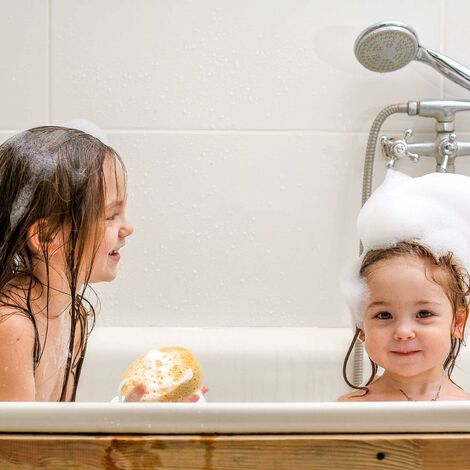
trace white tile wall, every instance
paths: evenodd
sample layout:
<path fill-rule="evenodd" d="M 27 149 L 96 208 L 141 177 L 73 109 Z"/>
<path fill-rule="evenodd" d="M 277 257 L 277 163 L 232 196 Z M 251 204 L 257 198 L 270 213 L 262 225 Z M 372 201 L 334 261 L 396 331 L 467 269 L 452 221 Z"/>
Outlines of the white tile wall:
<path fill-rule="evenodd" d="M 192 135 L 112 134 L 111 141 L 125 157 L 128 165 L 130 190 L 129 213 L 134 214 L 135 234 L 126 247 L 121 277 L 116 285 L 107 285 L 102 304 L 115 307 L 116 315 L 102 322 L 114 322 L 119 314 L 119 323 L 147 321 L 147 317 L 138 313 L 129 318 L 129 312 L 140 312 L 151 308 L 151 319 L 155 323 L 189 325 L 195 322 L 231 325 L 241 324 L 272 325 L 313 323 L 330 324 L 330 311 L 340 312 L 341 306 L 337 296 L 332 296 L 339 267 L 349 251 L 356 250 L 353 215 L 359 207 L 360 165 L 348 155 L 350 149 L 364 146 L 363 136 L 347 135 L 285 135 L 276 133 L 267 135 L 256 134 L 238 135 Z M 116 286 L 119 291 L 128 290 L 127 295 L 113 300 Z M 139 283 L 131 283 L 138 269 Z"/>
<path fill-rule="evenodd" d="M 232 1 L 211 0 L 176 2 L 171 0 L 125 1 L 60 1 L 52 1 L 52 37 L 51 60 L 52 106 L 53 118 L 59 121 L 82 115 L 112 128 L 215 129 L 263 129 L 367 130 L 371 120 L 383 104 L 440 95 L 440 78 L 425 66 L 417 63 L 393 75 L 381 77 L 364 69 L 356 62 L 352 51 L 355 37 L 365 27 L 384 18 L 393 18 L 411 22 L 428 40 L 432 46 L 439 47 L 439 34 L 441 2 L 434 0 L 382 2 L 377 9 L 377 0 L 332 1 L 326 9 L 323 1 L 252 0 Z"/>
<path fill-rule="evenodd" d="M 468 39 L 470 36 L 470 25 L 465 21 L 460 21 L 460 18 L 465 18 L 470 12 L 470 6 L 467 2 L 460 0 L 447 0 L 446 7 L 445 17 L 447 24 L 455 26 L 446 28 L 444 37 L 443 52 L 453 59 L 470 68 L 470 56 L 468 48 Z M 451 99 L 465 99 L 470 100 L 470 91 L 463 88 L 455 84 L 450 81 L 446 81 L 444 86 L 445 96 Z M 467 112 L 457 115 L 456 123 L 458 124 L 457 131 L 461 129 L 470 129 L 470 117 Z"/>
<path fill-rule="evenodd" d="M 44 0 L 24 0 L 14 1 L 2 0 L 0 4 L 1 8 L 0 23 L 0 48 L 1 52 L 0 69 L 0 129 L 10 129 L 30 127 L 42 124 L 48 119 L 49 84 L 48 79 L 48 36 L 49 32 L 48 15 L 48 3 Z"/>
<path fill-rule="evenodd" d="M 469 92 L 447 85 L 438 73 L 423 64 L 413 63 L 398 72 L 382 75 L 367 71 L 354 60 L 353 43 L 360 31 L 376 21 L 396 19 L 414 26 L 423 44 L 470 65 L 465 46 L 470 38 L 470 28 L 461 20 L 470 9 L 464 0 L 398 0 L 391 2 L 372 0 L 241 0 L 237 1 L 203 0 L 80 0 L 2 0 L 2 54 L 0 139 L 9 135 L 4 132 L 43 123 L 60 123 L 76 117 L 91 119 L 104 129 L 127 163 L 129 174 L 129 214 L 137 229 L 123 254 L 120 278 L 111 284 L 97 286 L 102 298 L 101 325 L 200 325 L 347 326 L 350 321 L 337 293 L 337 280 L 343 264 L 358 250 L 353 228 L 361 196 L 362 164 L 368 130 L 377 112 L 388 104 L 426 98 L 469 98 Z M 422 133 L 433 131 L 433 121 L 394 115 L 384 126 L 389 135 L 399 135 L 409 126 Z M 433 171 L 432 161 L 413 166 L 407 162 L 399 167 L 414 175 Z M 470 116 L 458 118 L 459 132 L 470 131 Z M 374 181 L 379 182 L 384 174 L 383 162 L 378 160 Z M 458 170 L 470 173 L 470 163 L 458 163 Z M 433 136 L 417 134 L 416 140 Z"/>

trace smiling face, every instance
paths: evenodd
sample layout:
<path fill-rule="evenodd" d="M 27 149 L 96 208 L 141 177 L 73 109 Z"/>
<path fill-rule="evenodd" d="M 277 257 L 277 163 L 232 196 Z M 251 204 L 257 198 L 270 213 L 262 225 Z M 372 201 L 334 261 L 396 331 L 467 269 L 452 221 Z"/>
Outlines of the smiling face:
<path fill-rule="evenodd" d="M 126 184 L 123 170 L 119 162 L 111 158 L 106 157 L 103 167 L 105 178 L 106 193 L 105 204 L 105 215 L 104 231 L 95 256 L 89 282 L 94 282 L 111 281 L 116 277 L 120 256 L 119 250 L 125 245 L 125 239 L 133 232 L 133 228 L 127 220 L 125 211 L 126 207 Z"/>
<path fill-rule="evenodd" d="M 418 376 L 424 374 L 442 374 L 443 364 L 451 348 L 451 335 L 459 337 L 460 333 L 453 320 L 453 307 L 444 289 L 446 285 L 446 272 L 441 268 L 431 266 L 427 261 L 412 255 L 404 255 L 380 261 L 371 266 L 367 274 L 369 297 L 364 317 L 363 328 L 360 337 L 364 342 L 369 357 L 389 374 L 404 377 Z"/>

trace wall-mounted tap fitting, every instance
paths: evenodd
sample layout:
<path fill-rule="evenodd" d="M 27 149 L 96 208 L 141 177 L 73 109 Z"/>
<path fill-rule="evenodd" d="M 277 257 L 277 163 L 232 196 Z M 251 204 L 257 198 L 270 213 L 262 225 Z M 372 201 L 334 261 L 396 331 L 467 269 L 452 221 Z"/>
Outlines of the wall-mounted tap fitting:
<path fill-rule="evenodd" d="M 459 142 L 454 131 L 454 119 L 457 112 L 470 110 L 470 101 L 460 100 L 451 101 L 441 100 L 424 100 L 408 102 L 408 115 L 432 118 L 436 119 L 436 138 L 430 142 L 411 142 L 407 140 L 414 134 L 410 128 L 406 130 L 403 138 L 390 138 L 386 136 L 381 136 L 381 144 L 383 155 L 388 161 L 387 166 L 392 169 L 398 160 L 404 157 L 409 157 L 413 162 L 417 162 L 421 157 L 432 157 L 436 159 L 436 172 L 455 172 L 455 158 L 470 155 L 470 142 Z"/>

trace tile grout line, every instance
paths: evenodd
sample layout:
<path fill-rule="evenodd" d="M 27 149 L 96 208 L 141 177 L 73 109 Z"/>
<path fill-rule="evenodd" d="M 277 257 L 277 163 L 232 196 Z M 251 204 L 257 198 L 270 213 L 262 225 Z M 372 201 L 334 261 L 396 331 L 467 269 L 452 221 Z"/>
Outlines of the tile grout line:
<path fill-rule="evenodd" d="M 441 0 L 440 28 L 440 49 L 441 53 L 445 54 L 445 29 L 446 31 L 445 24 L 445 0 Z M 445 91 L 445 79 L 441 74 L 440 81 L 440 91 L 441 99 L 444 99 Z"/>
<path fill-rule="evenodd" d="M 369 130 L 350 130 L 346 131 L 336 130 L 264 130 L 249 130 L 243 129 L 225 130 L 185 129 L 113 129 L 101 128 L 101 130 L 107 133 L 117 135 L 121 134 L 136 135 L 179 135 L 183 136 L 190 135 L 213 135 L 228 136 L 232 135 L 236 136 L 240 135 L 265 136 L 305 136 L 328 135 L 342 135 L 361 136 L 368 135 Z M 21 131 L 21 129 L 0 129 L 0 133 L 15 133 Z M 413 135 L 434 135 L 434 131 L 416 131 Z M 402 132 L 400 127 L 395 129 L 385 129 L 384 132 Z"/>
<path fill-rule="evenodd" d="M 53 0 L 48 0 L 47 5 L 47 44 L 46 51 L 47 59 L 46 57 L 47 67 L 47 77 L 46 100 L 46 115 L 47 125 L 51 125 L 51 80 L 52 76 L 51 71 L 51 9 L 52 11 L 51 2 Z"/>

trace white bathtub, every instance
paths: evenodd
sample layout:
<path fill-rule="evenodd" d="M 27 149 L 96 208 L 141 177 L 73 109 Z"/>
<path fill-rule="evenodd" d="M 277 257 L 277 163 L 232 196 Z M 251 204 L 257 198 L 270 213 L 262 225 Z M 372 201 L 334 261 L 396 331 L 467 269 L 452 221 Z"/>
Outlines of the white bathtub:
<path fill-rule="evenodd" d="M 79 387 L 77 403 L 0 403 L 0 432 L 135 433 L 167 434 L 198 433 L 299 433 L 470 432 L 470 402 L 406 402 L 362 404 L 334 403 L 334 399 L 347 390 L 342 378 L 342 361 L 351 336 L 351 330 L 335 328 L 181 328 L 101 327 L 95 329 L 91 337 Z M 153 404 L 109 403 L 116 393 L 121 373 L 135 357 L 151 348 L 168 345 L 184 345 L 193 351 L 199 359 L 205 372 L 205 383 L 209 388 L 206 404 Z M 455 376 L 456 381 L 468 389 L 470 385 L 470 354 L 464 349 Z"/>
<path fill-rule="evenodd" d="M 342 362 L 352 335 L 351 330 L 339 328 L 267 328 L 263 327 L 235 328 L 212 328 L 102 327 L 94 330 L 90 339 L 77 397 L 78 401 L 110 401 L 116 394 L 121 374 L 136 357 L 151 348 L 172 345 L 181 345 L 190 349 L 200 361 L 205 375 L 204 383 L 209 389 L 207 396 L 208 402 L 290 402 L 331 401 L 347 390 L 341 375 Z"/>

